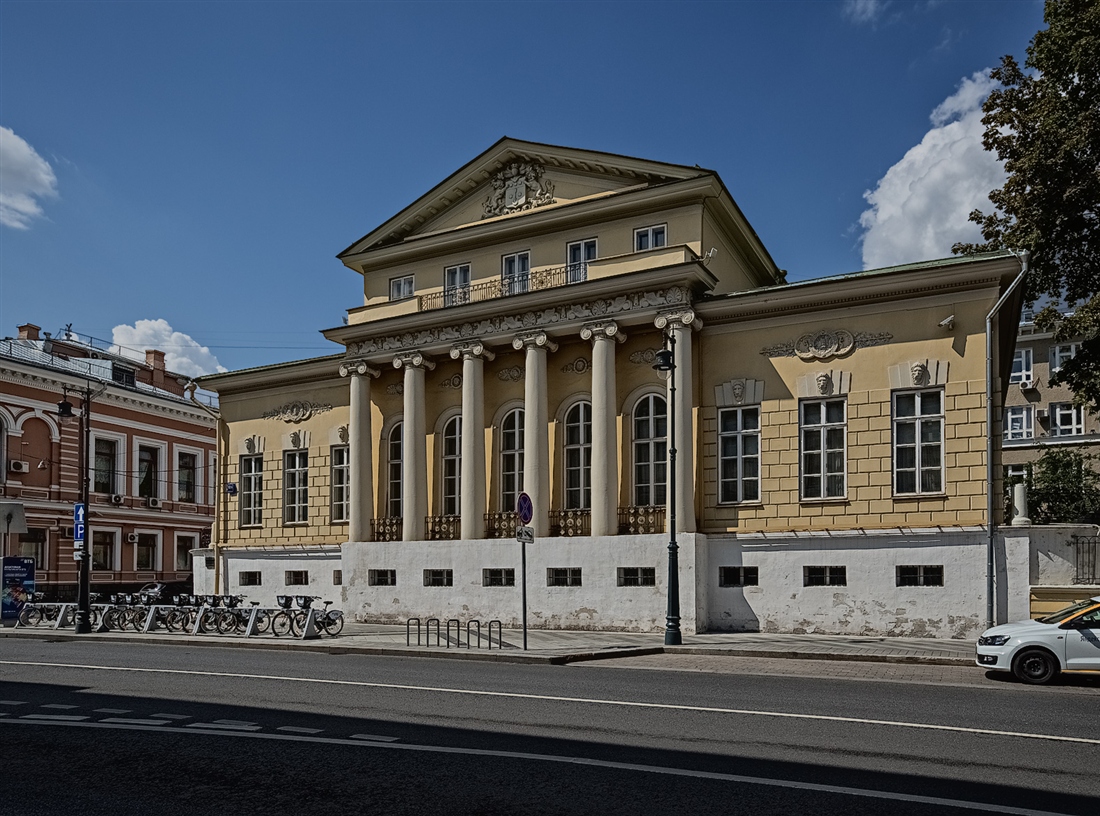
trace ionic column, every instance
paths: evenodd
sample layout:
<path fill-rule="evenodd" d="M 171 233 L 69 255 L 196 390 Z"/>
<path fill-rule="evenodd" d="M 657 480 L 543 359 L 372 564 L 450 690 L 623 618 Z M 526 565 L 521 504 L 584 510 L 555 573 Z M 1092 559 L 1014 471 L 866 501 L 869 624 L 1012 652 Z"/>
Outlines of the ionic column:
<path fill-rule="evenodd" d="M 426 535 L 425 524 L 428 508 L 425 401 L 425 370 L 435 369 L 435 364 L 418 352 L 410 352 L 393 358 L 394 369 L 404 368 L 404 392 L 402 449 L 403 459 L 402 496 L 402 538 L 406 541 L 424 540 Z"/>
<path fill-rule="evenodd" d="M 478 341 L 453 345 L 450 352 L 451 359 L 463 359 L 462 390 L 462 404 L 460 524 L 460 535 L 464 540 L 485 538 L 484 515 L 486 511 L 486 483 L 484 433 L 484 360 L 494 360 L 495 356 Z"/>
<path fill-rule="evenodd" d="M 617 406 L 615 352 L 616 342 L 625 342 L 626 338 L 616 323 L 608 321 L 584 325 L 581 332 L 582 339 L 592 340 L 592 438 L 591 535 L 596 536 L 614 535 L 618 528 L 617 510 L 618 494 L 618 439 L 616 425 Z"/>
<path fill-rule="evenodd" d="M 674 361 L 676 386 L 675 403 L 676 422 L 675 437 L 677 452 L 676 495 L 668 500 L 676 502 L 677 529 L 681 532 L 694 532 L 696 527 L 694 492 L 693 371 L 692 344 L 692 329 L 703 327 L 691 309 L 662 314 L 655 319 L 655 326 L 663 331 L 671 331 L 675 341 Z M 669 395 L 671 387 L 671 377 L 669 383 Z"/>
<path fill-rule="evenodd" d="M 534 509 L 532 525 L 536 536 L 546 536 L 549 530 L 548 516 L 550 495 L 549 480 L 548 410 L 547 395 L 547 351 L 556 351 L 557 345 L 543 332 L 533 332 L 516 336 L 513 341 L 513 348 L 517 350 L 526 348 L 524 444 L 524 490 L 531 497 Z"/>
<path fill-rule="evenodd" d="M 349 458 L 349 525 L 348 540 L 354 542 L 369 541 L 369 525 L 373 515 L 373 435 L 371 417 L 371 379 L 378 376 L 381 372 L 371 368 L 363 361 L 341 364 L 338 371 L 341 377 L 350 377 Z"/>

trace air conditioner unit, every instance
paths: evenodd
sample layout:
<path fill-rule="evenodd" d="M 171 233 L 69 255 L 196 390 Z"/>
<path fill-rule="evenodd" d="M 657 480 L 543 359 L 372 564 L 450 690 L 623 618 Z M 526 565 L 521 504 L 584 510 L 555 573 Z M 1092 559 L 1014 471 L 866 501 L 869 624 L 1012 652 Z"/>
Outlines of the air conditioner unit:
<path fill-rule="evenodd" d="M 157 509 L 161 507 L 162 503 L 161 499 L 154 497 L 148 497 L 145 502 L 147 507 Z"/>
<path fill-rule="evenodd" d="M 139 536 L 135 533 L 131 533 L 126 536 L 127 542 L 131 544 L 137 544 Z"/>
<path fill-rule="evenodd" d="M 14 473 L 28 473 L 30 469 L 30 465 L 27 461 L 15 460 L 11 460 L 9 463 L 9 470 Z"/>
<path fill-rule="evenodd" d="M 111 503 L 115 505 L 119 505 L 123 503 L 125 497 L 121 494 L 113 494 L 110 498 Z"/>
<path fill-rule="evenodd" d="M 1023 380 L 1019 383 L 1021 390 L 1032 390 L 1036 388 L 1036 387 L 1033 381 L 1029 379 Z"/>

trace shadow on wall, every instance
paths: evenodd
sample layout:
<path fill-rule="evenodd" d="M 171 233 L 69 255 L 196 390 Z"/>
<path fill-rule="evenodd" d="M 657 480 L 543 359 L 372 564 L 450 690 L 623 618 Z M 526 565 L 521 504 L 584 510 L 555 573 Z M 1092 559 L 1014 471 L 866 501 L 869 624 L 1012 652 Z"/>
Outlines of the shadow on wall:
<path fill-rule="evenodd" d="M 715 589 L 711 588 L 711 592 L 717 592 L 720 599 L 721 607 L 716 618 L 709 622 L 708 630 L 747 632 L 760 632 L 760 622 L 745 596 L 745 590 L 741 587 L 722 587 Z"/>

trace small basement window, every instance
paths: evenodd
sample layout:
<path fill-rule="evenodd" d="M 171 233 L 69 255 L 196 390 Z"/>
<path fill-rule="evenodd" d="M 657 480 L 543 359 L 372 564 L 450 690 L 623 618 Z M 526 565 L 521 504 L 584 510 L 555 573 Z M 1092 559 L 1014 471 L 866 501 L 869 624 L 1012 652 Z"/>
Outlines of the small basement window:
<path fill-rule="evenodd" d="M 285 572 L 285 586 L 306 586 L 309 582 L 308 570 L 289 570 Z"/>
<path fill-rule="evenodd" d="M 483 570 L 483 586 L 490 587 L 490 586 L 515 587 L 515 570 L 512 568 L 487 568 Z"/>
<path fill-rule="evenodd" d="M 655 568 L 651 567 L 619 567 L 617 570 L 617 585 L 621 587 L 626 586 L 655 586 Z"/>
<path fill-rule="evenodd" d="M 898 565 L 896 569 L 896 583 L 897 587 L 908 586 L 944 586 L 944 565 Z"/>
<path fill-rule="evenodd" d="M 424 586 L 453 586 L 453 570 L 449 569 L 424 569 L 423 574 Z"/>
<path fill-rule="evenodd" d="M 238 574 L 238 586 L 262 586 L 262 576 L 260 571 L 240 571 Z"/>
<path fill-rule="evenodd" d="M 804 586 L 846 586 L 846 566 L 804 566 Z"/>
<path fill-rule="evenodd" d="M 370 569 L 368 572 L 368 585 L 373 586 L 396 586 L 396 570 L 392 569 Z"/>
<path fill-rule="evenodd" d="M 736 587 L 759 586 L 759 568 L 755 566 L 720 566 L 719 571 L 719 587 Z"/>
<path fill-rule="evenodd" d="M 578 567 L 576 568 L 547 568 L 547 586 L 582 586 L 582 569 Z"/>

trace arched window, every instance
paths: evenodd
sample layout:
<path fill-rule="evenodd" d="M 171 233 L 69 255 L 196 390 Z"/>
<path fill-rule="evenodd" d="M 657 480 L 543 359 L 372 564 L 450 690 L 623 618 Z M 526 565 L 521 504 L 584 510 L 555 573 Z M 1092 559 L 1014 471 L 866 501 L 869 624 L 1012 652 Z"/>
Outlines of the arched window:
<path fill-rule="evenodd" d="M 455 516 L 459 515 L 461 482 L 461 416 L 454 416 L 446 423 L 443 433 L 442 476 L 442 515 Z"/>
<path fill-rule="evenodd" d="M 399 422 L 394 425 L 389 434 L 387 446 L 388 456 L 387 463 L 387 517 L 392 518 L 401 518 L 403 514 L 402 493 L 403 471 L 403 449 L 402 445 L 403 423 Z"/>
<path fill-rule="evenodd" d="M 575 404 L 568 410 L 565 420 L 564 460 L 565 482 L 565 509 L 591 509 L 592 410 L 590 402 L 583 401 Z"/>
<path fill-rule="evenodd" d="M 658 506 L 666 504 L 667 456 L 667 428 L 666 401 L 662 396 L 651 394 L 641 398 L 635 406 L 633 414 L 634 442 L 634 498 L 636 506 Z"/>
<path fill-rule="evenodd" d="M 523 491 L 524 452 L 524 410 L 520 407 L 507 412 L 501 425 L 500 449 L 501 453 L 501 501 L 500 508 L 502 512 L 516 511 L 518 495 Z"/>

